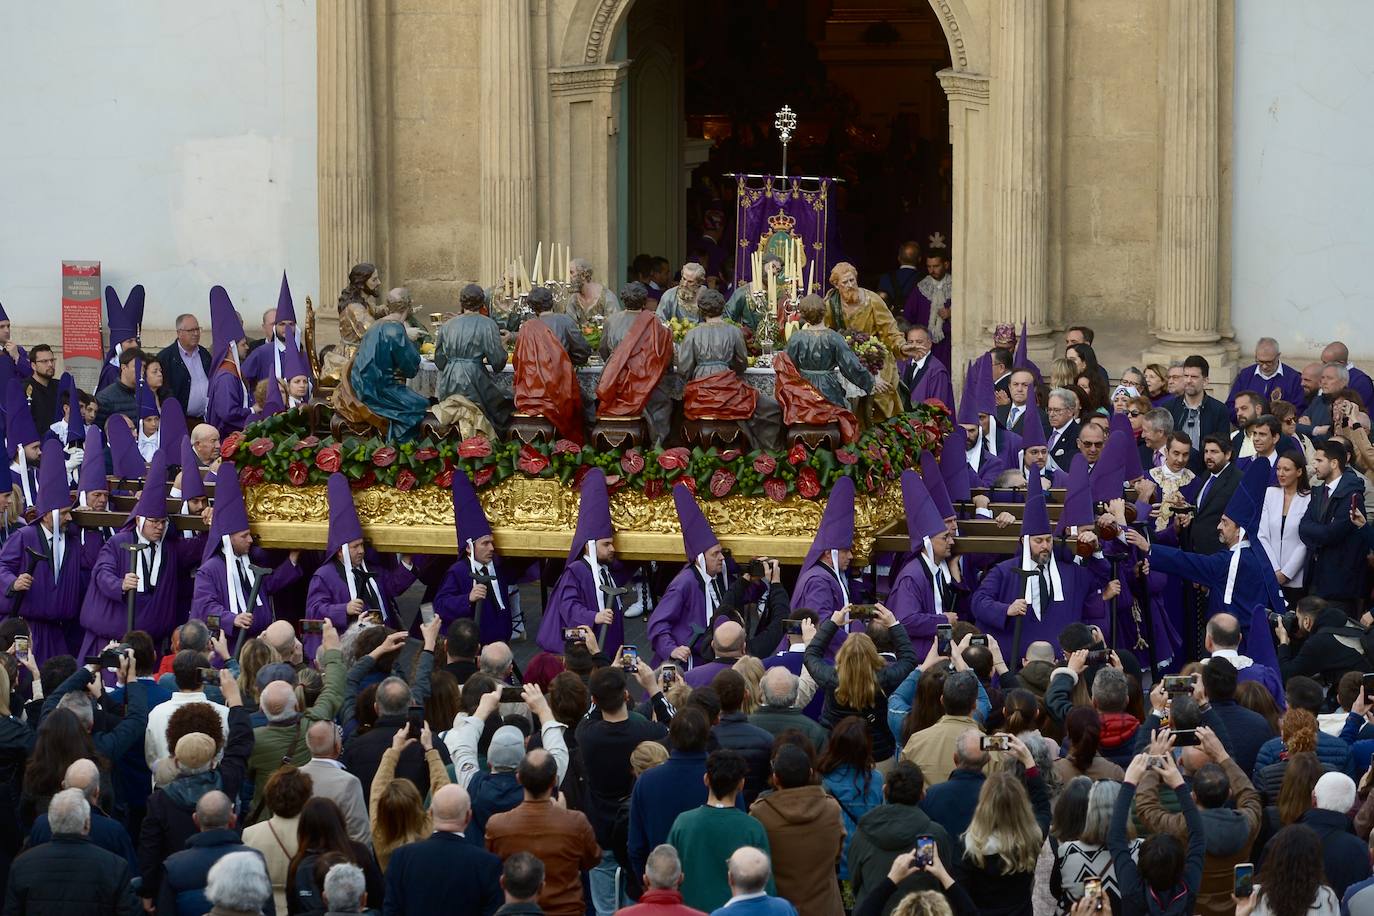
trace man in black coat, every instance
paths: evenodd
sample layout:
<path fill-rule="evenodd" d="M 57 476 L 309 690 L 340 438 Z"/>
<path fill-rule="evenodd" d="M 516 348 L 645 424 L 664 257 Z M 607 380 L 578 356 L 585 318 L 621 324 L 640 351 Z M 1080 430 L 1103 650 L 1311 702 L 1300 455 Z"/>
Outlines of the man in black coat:
<path fill-rule="evenodd" d="M 171 914 L 183 912 L 208 912 L 211 906 L 205 895 L 209 870 L 224 856 L 234 852 L 250 852 L 260 856 L 260 851 L 243 844 L 235 825 L 235 816 L 228 796 L 218 790 L 207 792 L 196 804 L 194 820 L 200 832 L 191 837 L 183 850 L 168 857 L 163 864 L 164 871 L 157 903 L 157 912 Z M 274 898 L 269 897 L 263 909 L 265 916 L 275 916 Z"/>
<path fill-rule="evenodd" d="M 1173 418 L 1175 429 L 1188 435 L 1194 447 L 1189 467 L 1197 474 L 1203 474 L 1203 443 L 1209 435 L 1223 435 L 1229 442 L 1230 436 L 1229 412 L 1225 404 L 1206 393 L 1210 368 L 1207 360 L 1199 355 L 1193 355 L 1185 359 L 1183 366 L 1182 394 L 1166 405 Z"/>
<path fill-rule="evenodd" d="M 767 786 L 771 772 L 771 760 L 774 738 L 771 733 L 749 722 L 742 709 L 748 686 L 742 675 L 732 670 L 725 670 L 717 674 L 711 683 L 721 701 L 721 715 L 711 734 L 715 747 L 733 750 L 741 754 L 749 766 L 743 792 L 746 806 L 750 805 Z"/>
<path fill-rule="evenodd" d="M 1204 470 L 1196 480 L 1196 508 L 1191 521 L 1184 530 L 1182 540 L 1184 549 L 1198 554 L 1209 555 L 1221 552 L 1222 545 L 1217 527 L 1223 513 L 1241 479 L 1242 474 L 1231 459 L 1229 438 L 1223 435 L 1208 435 L 1202 448 Z"/>
<path fill-rule="evenodd" d="M 1277 628 L 1277 655 L 1284 684 L 1297 675 L 1310 677 L 1326 685 L 1328 696 L 1334 697 L 1339 680 L 1348 671 L 1369 672 L 1374 666 L 1364 652 L 1362 638 L 1365 632 L 1353 623 L 1339 606 L 1329 604 L 1321 598 L 1310 595 L 1298 601 L 1296 612 L 1297 633 L 1290 634 L 1281 622 Z M 1291 636 L 1300 640 L 1295 650 L 1290 640 Z"/>
<path fill-rule="evenodd" d="M 66 789 L 53 796 L 47 814 L 53 831 L 52 840 L 27 851 L 16 859 L 11 867 L 3 912 L 31 916 L 74 916 L 79 913 L 106 913 L 130 916 L 143 912 L 132 887 L 129 865 L 124 859 L 91 843 L 87 838 L 90 827 L 90 807 L 81 789 Z"/>
<path fill-rule="evenodd" d="M 1312 791 L 1312 807 L 1301 816 L 1297 822 L 1315 830 L 1321 842 L 1325 882 L 1339 898 L 1343 897 L 1348 887 L 1370 877 L 1371 865 L 1366 844 L 1353 832 L 1347 811 L 1357 803 L 1355 782 L 1344 773 L 1325 773 L 1317 782 Z"/>
<path fill-rule="evenodd" d="M 339 759 L 344 768 L 360 780 L 364 798 L 370 798 L 371 785 L 384 753 L 389 750 L 397 730 L 408 727 L 407 712 L 411 702 L 411 691 L 409 685 L 399 677 L 387 677 L 377 688 L 375 705 L 378 715 L 375 725 L 366 733 L 349 739 Z M 395 777 L 408 779 L 415 784 L 422 797 L 428 795 L 430 788 L 429 771 L 425 759 L 425 752 L 416 741 L 402 750 L 396 769 Z M 435 742 L 435 748 L 446 766 L 451 762 L 448 750 L 442 742 Z"/>
<path fill-rule="evenodd" d="M 176 326 L 177 340 L 158 352 L 158 360 L 163 370 L 165 390 L 180 403 L 191 427 L 203 417 L 208 403 L 208 381 L 211 375 L 211 353 L 200 344 L 201 328 L 196 315 L 187 313 L 178 316 Z M 193 370 L 187 366 L 198 362 L 203 371 L 192 378 Z"/>
<path fill-rule="evenodd" d="M 1034 416 L 1039 420 L 1043 429 L 1049 427 L 1049 421 L 1044 409 L 1032 404 L 1030 399 L 1031 391 L 1035 383 L 1035 376 L 1028 368 L 1015 368 L 1009 376 L 1007 389 L 1010 400 L 1008 404 L 997 406 L 995 412 L 997 422 L 1006 429 L 1019 435 L 1023 435 L 1024 425 L 1028 417 Z"/>
<path fill-rule="evenodd" d="M 1051 390 L 1047 399 L 1047 415 L 1049 423 L 1047 438 L 1050 459 L 1055 467 L 1067 473 L 1078 450 L 1077 442 L 1080 425 L 1077 418 L 1079 405 L 1077 395 L 1069 389 L 1056 388 Z"/>
<path fill-rule="evenodd" d="M 505 901 L 500 885 L 501 860 L 468 840 L 464 834 L 470 818 L 469 799 L 464 788 L 451 784 L 438 789 L 431 804 L 434 833 L 429 839 L 399 847 L 392 854 L 386 871 L 385 916 L 425 913 L 458 912 L 491 916 Z"/>
<path fill-rule="evenodd" d="M 1353 504 L 1363 509 L 1365 484 L 1361 476 L 1348 467 L 1349 453 L 1342 440 L 1336 439 L 1317 444 L 1314 468 L 1323 483 L 1313 487 L 1311 499 L 1300 523 L 1300 537 L 1308 549 L 1307 584 L 1310 593 L 1340 607 L 1350 616 L 1359 617 L 1356 601 L 1365 593 L 1364 559 L 1368 551 L 1356 533 L 1349 514 Z"/>

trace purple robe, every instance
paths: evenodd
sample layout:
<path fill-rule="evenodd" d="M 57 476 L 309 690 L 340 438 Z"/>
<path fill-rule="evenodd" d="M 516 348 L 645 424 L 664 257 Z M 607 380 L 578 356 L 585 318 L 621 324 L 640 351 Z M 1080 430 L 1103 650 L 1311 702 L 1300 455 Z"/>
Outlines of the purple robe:
<path fill-rule="evenodd" d="M 1239 371 L 1225 400 L 1232 424 L 1236 422 L 1234 403 L 1238 394 L 1245 391 L 1256 391 L 1268 400 L 1273 401 L 1277 395 L 1294 406 L 1298 416 L 1302 416 L 1307 406 L 1307 400 L 1301 384 L 1301 373 L 1289 365 L 1281 363 L 1280 375 L 1267 380 L 1259 377 L 1258 365 L 1253 364 Z"/>
<path fill-rule="evenodd" d="M 433 602 L 435 611 L 443 621 L 445 632 L 451 623 L 460 618 L 474 618 L 475 606 L 468 598 L 474 583 L 469 559 L 464 555 L 451 565 Z M 488 595 L 480 604 L 479 638 L 482 644 L 510 641 L 512 633 L 512 619 L 509 594 L 509 582 L 502 564 L 498 560 L 496 564 L 497 580 L 488 584 Z M 507 604 L 504 608 L 498 603 L 494 593 L 498 588 Z"/>
<path fill-rule="evenodd" d="M 241 376 L 250 394 L 256 386 L 257 382 L 275 375 L 275 366 L 274 355 L 276 339 L 273 338 L 252 350 L 242 361 L 240 367 Z M 286 355 L 282 353 L 283 361 Z"/>
<path fill-rule="evenodd" d="M 31 636 L 31 651 L 38 666 L 54 656 L 70 653 L 65 632 L 65 625 L 79 616 L 81 608 L 81 567 L 83 555 L 77 533 L 69 531 L 64 534 L 65 546 L 62 567 L 55 580 L 52 561 L 42 562 L 28 553 L 48 554 L 47 533 L 38 522 L 20 530 L 7 540 L 0 554 L 0 614 L 11 615 L 18 608 L 19 614 L 28 624 Z M 9 590 L 16 578 L 27 571 L 34 578 L 29 591 L 10 594 Z"/>
<path fill-rule="evenodd" d="M 118 382 L 120 371 L 119 366 L 112 364 L 110 360 L 106 360 L 102 364 L 97 386 L 95 390 L 98 393 L 107 387 Z"/>
<path fill-rule="evenodd" d="M 695 664 L 683 677 L 683 681 L 690 687 L 694 688 L 709 686 L 718 673 L 733 668 L 733 660 L 727 662 L 717 661 L 701 664 Z"/>
<path fill-rule="evenodd" d="M 846 605 L 844 594 L 835 574 L 827 564 L 818 561 L 803 571 L 799 576 L 792 594 L 791 607 L 793 611 L 805 608 L 813 610 L 817 615 L 818 625 Z M 833 639 L 826 649 L 826 658 L 832 661 L 844 639 Z M 865 624 L 859 621 L 851 621 L 848 632 L 864 632 Z M 778 652 L 786 648 L 787 642 L 785 636 L 778 648 Z M 853 604 L 853 588 L 850 593 Z"/>
<path fill-rule="evenodd" d="M 319 620 L 329 619 L 341 635 L 351 623 L 346 607 L 350 600 L 348 586 L 341 563 L 336 557 L 317 568 L 311 579 L 307 598 L 305 619 Z M 416 580 L 415 572 L 398 562 L 389 568 L 380 568 L 379 558 L 370 555 L 365 558 L 383 599 L 383 622 L 393 628 L 401 627 L 394 600 Z M 320 641 L 320 636 L 308 634 L 302 640 L 306 657 L 311 659 Z M 369 604 L 366 586 L 360 581 L 358 587 L 359 597 Z M 421 616 L 417 613 L 411 629 L 413 635 L 417 634 Z"/>
<path fill-rule="evenodd" d="M 250 408 L 243 405 L 244 386 L 238 377 L 227 368 L 220 368 L 213 376 L 209 384 L 208 403 L 205 420 L 218 429 L 222 437 L 226 437 L 232 433 L 243 430 L 250 413 Z"/>
<path fill-rule="evenodd" d="M 923 293 L 919 282 L 913 288 L 904 305 L 903 314 L 908 324 L 929 327 L 931 312 L 931 300 Z M 950 366 L 952 352 L 950 318 L 941 320 L 943 341 L 933 344 L 931 353 L 944 366 Z M 943 306 L 952 310 L 952 294 L 950 299 L 945 302 Z M 948 405 L 953 409 L 953 401 Z"/>
<path fill-rule="evenodd" d="M 952 383 L 947 367 L 931 353 L 927 358 L 923 370 L 913 386 L 910 381 L 911 360 L 903 359 L 897 362 L 898 380 L 906 406 L 910 408 L 932 398 L 938 400 L 952 411 L 955 405 Z"/>
<path fill-rule="evenodd" d="M 127 607 L 122 582 L 125 575 L 133 570 L 133 553 L 124 547 L 137 541 L 137 534 L 131 528 L 117 533 L 100 549 L 81 610 L 80 620 L 86 634 L 78 659 L 99 652 L 109 640 L 122 638 L 127 629 Z M 204 549 L 204 534 L 191 538 L 165 537 L 162 546 L 162 561 L 156 585 L 147 591 L 135 594 L 134 628 L 148 632 L 156 645 L 169 636 L 173 628 L 177 610 L 177 593 L 180 580 L 185 572 L 198 565 Z"/>
<path fill-rule="evenodd" d="M 1374 380 L 1362 370 L 1352 366 L 1349 369 L 1349 387 L 1360 395 L 1367 409 L 1374 407 Z"/>
<path fill-rule="evenodd" d="M 201 563 L 195 574 L 190 616 L 205 621 L 210 614 L 219 615 L 221 629 L 235 638 L 238 633 L 234 626 L 237 615 L 230 610 L 225 558 L 222 549 Z M 275 617 L 268 601 L 268 597 L 303 577 L 302 570 L 288 559 L 281 562 L 268 574 L 263 577 L 252 613 L 253 623 L 246 634 L 251 637 L 261 633 Z M 265 551 L 251 549 L 249 559 L 256 565 L 266 565 Z"/>
<path fill-rule="evenodd" d="M 694 565 L 687 564 L 672 580 L 651 615 L 647 625 L 647 636 L 653 651 L 654 667 L 671 660 L 670 653 L 679 646 L 694 647 L 692 662 L 699 664 L 704 660 L 699 650 L 709 645 L 710 637 L 697 638 L 708 632 L 710 623 L 707 619 L 705 587 Z"/>
<path fill-rule="evenodd" d="M 972 487 L 978 487 L 991 488 L 998 478 L 1008 468 L 1008 462 L 1001 456 L 990 453 L 984 440 L 980 439 L 981 457 L 979 467 L 976 471 L 970 463 L 969 468 L 969 480 Z"/>
<path fill-rule="evenodd" d="M 537 636 L 538 644 L 547 651 L 561 655 L 564 649 L 563 629 L 587 625 L 597 634 L 602 652 L 609 658 L 613 658 L 623 642 L 624 621 L 620 611 L 620 598 L 613 599 L 613 621 L 606 629 L 605 639 L 600 639 L 600 629 L 594 619 L 602 605 L 602 597 L 594 580 L 591 565 L 582 557 L 566 566 L 550 594 Z"/>
<path fill-rule="evenodd" d="M 6 362 L 10 363 L 12 376 L 26 378 L 32 375 L 32 367 L 26 350 L 21 346 L 17 347 L 18 359 L 11 358 L 8 353 L 0 349 L 0 364 Z M 0 368 L 0 375 L 4 374 Z"/>
<path fill-rule="evenodd" d="M 1019 645 L 1014 643 L 1015 618 L 1006 616 L 1011 603 L 1025 596 L 1025 581 L 1020 573 L 1021 558 L 1019 553 L 1014 557 L 996 564 L 988 573 L 973 596 L 972 607 L 975 621 L 978 626 L 995 637 L 1007 658 L 1019 657 L 1033 641 L 1046 641 L 1057 648 L 1060 633 L 1069 623 L 1103 624 L 1100 602 L 1096 607 L 1096 615 L 1089 599 L 1108 582 L 1109 568 L 1105 560 L 1090 559 L 1082 565 L 1057 560 L 1063 594 L 1051 603 L 1040 618 L 1030 609 L 1024 617 Z"/>
<path fill-rule="evenodd" d="M 886 603 L 898 621 L 905 626 L 917 656 L 923 659 L 934 639 L 937 625 L 950 622 L 944 613 L 936 613 L 933 582 L 925 563 L 924 554 L 912 554 L 893 581 Z M 951 598 L 946 607 L 946 613 L 952 609 L 954 590 L 949 589 Z"/>

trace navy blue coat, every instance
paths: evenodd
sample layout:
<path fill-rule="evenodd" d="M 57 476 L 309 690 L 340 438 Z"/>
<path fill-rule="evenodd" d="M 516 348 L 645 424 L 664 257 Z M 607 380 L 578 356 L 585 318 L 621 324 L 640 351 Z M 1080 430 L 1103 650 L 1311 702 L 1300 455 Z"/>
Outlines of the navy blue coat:
<path fill-rule="evenodd" d="M 163 864 L 164 871 L 157 901 L 158 916 L 201 916 L 212 908 L 205 894 L 209 869 L 222 857 L 233 852 L 250 852 L 262 856 L 259 851 L 242 843 L 240 835 L 236 830 L 224 828 L 205 831 L 194 835 L 187 841 L 186 848 L 168 857 Z M 269 896 L 262 911 L 269 916 L 276 916 L 273 897 Z"/>
<path fill-rule="evenodd" d="M 1371 876 L 1371 867 L 1367 844 L 1354 834 L 1350 819 L 1344 813 L 1312 808 L 1303 814 L 1298 822 L 1315 830 L 1321 840 L 1326 884 L 1334 890 L 1338 898 L 1343 898 L 1348 887 Z"/>
<path fill-rule="evenodd" d="M 930 788 L 919 803 L 919 807 L 934 821 L 942 826 L 952 838 L 957 838 L 967 830 L 986 778 L 982 772 L 956 769 L 952 771 L 948 780 Z"/>
<path fill-rule="evenodd" d="M 400 847 L 393 852 L 386 873 L 386 889 L 383 912 L 387 916 L 449 912 L 491 915 L 505 902 L 499 882 L 502 866 L 500 859 L 457 834 L 437 832 L 428 839 Z"/>
<path fill-rule="evenodd" d="M 91 812 L 91 824 L 87 838 L 95 845 L 123 858 L 128 862 L 131 874 L 139 874 L 138 860 L 133 842 L 127 831 L 122 824 L 93 808 Z M 50 841 L 53 835 L 49 823 L 47 814 L 44 813 L 37 818 L 30 832 L 27 845 L 32 848 Z"/>
<path fill-rule="evenodd" d="M 1241 769 L 1248 774 L 1253 771 L 1260 748 L 1275 736 L 1266 719 L 1261 715 L 1240 705 L 1233 700 L 1217 700 L 1212 702 L 1211 709 L 1225 725 L 1230 738 L 1230 752 Z"/>

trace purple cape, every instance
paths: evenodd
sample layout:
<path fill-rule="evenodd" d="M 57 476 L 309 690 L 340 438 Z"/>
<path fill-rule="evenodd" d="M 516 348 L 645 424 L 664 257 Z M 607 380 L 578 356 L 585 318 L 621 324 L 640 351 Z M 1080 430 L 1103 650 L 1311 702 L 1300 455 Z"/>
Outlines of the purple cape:
<path fill-rule="evenodd" d="M 305 619 L 329 619 L 341 635 L 351 623 L 347 610 L 350 592 L 337 556 L 318 567 L 311 579 L 306 601 Z M 407 589 L 415 580 L 415 573 L 398 562 L 391 568 L 381 567 L 380 557 L 369 552 L 366 561 L 382 594 L 385 605 L 384 619 L 388 626 L 399 628 L 399 620 L 396 615 L 396 597 Z M 320 641 L 318 636 L 310 635 L 302 643 L 309 658 Z M 417 631 L 419 617 L 417 613 L 412 629 Z M 361 593 L 365 586 L 360 581 L 359 586 L 360 597 L 367 598 Z"/>
<path fill-rule="evenodd" d="M 1031 610 L 1024 617 L 1019 650 L 1013 644 L 1015 618 L 1006 616 L 1008 605 L 1025 595 L 1025 582 L 1020 573 L 1021 558 L 1019 554 L 992 567 L 972 597 L 972 606 L 975 622 L 984 630 L 994 635 L 1007 658 L 1011 660 L 1014 650 L 1022 654 L 1033 641 L 1046 641 L 1058 647 L 1059 634 L 1066 625 L 1073 622 L 1100 623 L 1101 603 L 1096 605 L 1099 615 L 1095 616 L 1088 600 L 1106 584 L 1110 571 L 1106 561 L 1093 559 L 1083 565 L 1057 560 L 1064 594 L 1050 604 L 1042 619 L 1037 617 Z"/>
<path fill-rule="evenodd" d="M 693 639 L 707 629 L 705 592 L 701 578 L 693 565 L 688 564 L 674 577 L 650 617 L 647 627 L 647 636 L 653 650 L 653 663 L 655 667 L 670 659 L 671 652 L 679 646 L 691 646 Z M 699 641 L 698 648 L 704 648 L 709 642 L 709 636 Z M 699 653 L 694 652 L 694 660 L 699 663 L 703 660 Z"/>
<path fill-rule="evenodd" d="M 45 562 L 35 559 L 30 552 L 47 555 L 46 532 L 36 523 L 20 529 L 8 538 L 0 552 L 0 612 L 7 616 L 14 613 L 17 604 L 21 617 L 28 623 L 32 641 L 31 650 L 38 665 L 55 656 L 71 653 L 64 632 L 64 624 L 77 619 L 81 610 L 81 588 L 83 552 L 78 535 L 71 532 L 65 533 L 65 550 L 62 567 L 55 579 L 51 560 Z M 34 580 L 28 592 L 16 592 L 12 598 L 7 593 L 17 577 L 24 572 L 30 572 Z"/>
<path fill-rule="evenodd" d="M 228 634 L 237 635 L 233 624 L 237 617 L 230 609 L 225 559 L 222 548 L 202 561 L 195 574 L 191 616 L 204 621 L 208 615 L 219 615 L 221 629 Z M 289 560 L 285 560 L 263 578 L 252 613 L 253 623 L 248 629 L 248 636 L 259 635 L 275 618 L 268 601 L 270 596 L 301 578 L 301 569 Z M 264 565 L 265 551 L 252 550 L 249 558 L 257 565 Z"/>
<path fill-rule="evenodd" d="M 434 599 L 434 609 L 444 622 L 444 631 L 456 619 L 474 617 L 474 605 L 468 598 L 474 583 L 468 559 L 464 554 L 448 570 L 443 583 Z M 493 594 L 493 588 L 499 588 L 508 596 L 509 582 L 502 563 L 497 560 L 497 581 L 488 585 L 488 595 L 480 604 L 479 636 L 482 644 L 509 641 L 513 632 L 509 596 L 504 609 L 498 604 Z"/>
<path fill-rule="evenodd" d="M 585 625 L 598 632 L 594 619 L 602 604 L 601 596 L 594 580 L 590 564 L 583 559 L 576 559 L 569 562 L 552 590 L 539 629 L 537 639 L 539 645 L 548 652 L 561 655 L 564 649 L 562 629 Z M 606 637 L 599 647 L 607 657 L 613 657 L 623 642 L 624 623 L 618 607 L 619 603 L 617 598 L 614 619 L 606 629 Z"/>
<path fill-rule="evenodd" d="M 80 621 L 87 633 L 79 657 L 97 653 L 109 639 L 121 639 L 127 629 L 126 600 L 122 585 L 124 575 L 133 570 L 130 552 L 123 547 L 137 540 L 135 532 L 131 529 L 118 532 L 103 545 L 97 557 L 82 607 Z M 156 585 L 149 591 L 136 593 L 134 627 L 149 633 L 155 644 L 170 635 L 179 615 L 176 598 L 180 579 L 199 562 L 205 537 L 199 535 L 188 539 L 169 536 L 163 541 L 161 567 Z"/>

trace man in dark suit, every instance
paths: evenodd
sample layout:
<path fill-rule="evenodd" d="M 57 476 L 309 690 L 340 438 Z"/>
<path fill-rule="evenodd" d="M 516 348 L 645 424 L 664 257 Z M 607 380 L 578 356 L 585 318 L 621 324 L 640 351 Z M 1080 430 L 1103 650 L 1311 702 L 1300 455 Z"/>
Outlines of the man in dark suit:
<path fill-rule="evenodd" d="M 1049 427 L 1047 434 L 1047 443 L 1050 459 L 1056 468 L 1067 472 L 1077 451 L 1077 442 L 1079 430 L 1078 413 L 1078 397 L 1073 391 L 1063 388 L 1051 389 L 1047 400 Z"/>
<path fill-rule="evenodd" d="M 500 884 L 501 860 L 467 839 L 464 834 L 470 820 L 470 800 L 466 790 L 454 784 L 441 787 L 434 795 L 431 806 L 434 834 L 428 839 L 403 846 L 393 851 L 386 873 L 386 889 L 383 913 L 387 916 L 418 913 L 463 912 L 490 916 L 505 903 Z"/>
<path fill-rule="evenodd" d="M 1225 508 L 1241 479 L 1241 473 L 1231 458 L 1229 438 L 1224 435 L 1208 435 L 1203 445 L 1205 471 L 1194 484 L 1197 495 L 1192 520 L 1184 530 L 1183 547 L 1190 552 L 1206 555 L 1218 553 L 1223 547 L 1217 527 Z"/>
<path fill-rule="evenodd" d="M 905 410 L 910 411 L 914 404 L 920 404 L 930 398 L 938 399 L 953 411 L 954 405 L 952 384 L 948 369 L 931 353 L 932 345 L 928 329 L 918 324 L 907 329 L 904 336 L 903 357 L 897 364 L 899 393 Z"/>
<path fill-rule="evenodd" d="M 923 275 L 920 269 L 920 245 L 914 241 L 906 241 L 900 248 L 898 254 L 898 265 L 896 269 L 880 277 L 877 292 L 894 314 L 901 315 L 907 299 Z"/>
<path fill-rule="evenodd" d="M 201 330 L 199 321 L 195 315 L 187 313 L 178 316 L 176 324 L 177 340 L 158 353 L 158 359 L 164 374 L 164 390 L 179 402 L 191 428 L 203 418 L 208 404 L 208 386 L 211 373 L 211 353 L 200 344 Z"/>
<path fill-rule="evenodd" d="M 1348 467 L 1349 453 L 1342 440 L 1333 439 L 1317 445 L 1314 468 L 1322 481 L 1322 485 L 1313 487 L 1311 500 L 1300 524 L 1300 537 L 1308 549 L 1307 585 L 1311 594 L 1341 608 L 1351 617 L 1358 617 L 1356 602 L 1364 593 L 1366 547 L 1356 535 L 1350 516 L 1352 501 L 1363 510 L 1365 485 L 1361 476 Z"/>
<path fill-rule="evenodd" d="M 1030 392 L 1035 383 L 1033 374 L 1029 369 L 1019 368 L 1013 370 L 1008 381 L 1007 391 L 1010 403 L 996 407 L 996 415 L 998 423 L 1008 430 L 1019 435 L 1024 435 L 1024 425 L 1028 416 L 1034 415 L 1040 420 L 1042 429 L 1048 430 L 1049 422 L 1044 410 L 1030 403 Z"/>
<path fill-rule="evenodd" d="M 1200 475 L 1204 473 L 1204 440 L 1210 435 L 1224 435 L 1228 440 L 1230 430 L 1229 415 L 1225 404 L 1206 393 L 1210 368 L 1207 360 L 1198 354 L 1186 358 L 1183 365 L 1182 394 L 1166 406 L 1174 420 L 1175 429 L 1188 435 L 1194 447 L 1189 469 Z"/>

